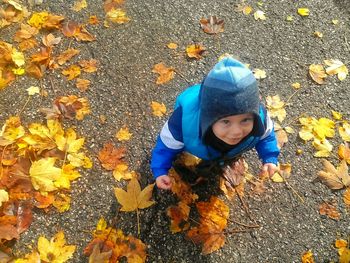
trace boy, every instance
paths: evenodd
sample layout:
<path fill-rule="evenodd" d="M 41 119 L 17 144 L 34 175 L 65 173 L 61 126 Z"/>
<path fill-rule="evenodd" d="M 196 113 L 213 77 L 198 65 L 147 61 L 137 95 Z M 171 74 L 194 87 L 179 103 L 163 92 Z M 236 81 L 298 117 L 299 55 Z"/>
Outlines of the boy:
<path fill-rule="evenodd" d="M 243 153 L 255 147 L 263 164 L 262 171 L 271 175 L 277 170 L 277 166 L 279 152 L 272 122 L 265 108 L 260 104 L 257 82 L 252 72 L 240 62 L 230 57 L 225 57 L 214 66 L 202 83 L 190 87 L 178 96 L 174 111 L 163 127 L 158 137 L 156 145 L 152 153 L 151 167 L 158 189 L 171 189 L 171 180 L 167 174 L 177 154 L 184 150 L 206 161 L 211 161 L 222 166 L 224 160 L 237 158 Z"/>

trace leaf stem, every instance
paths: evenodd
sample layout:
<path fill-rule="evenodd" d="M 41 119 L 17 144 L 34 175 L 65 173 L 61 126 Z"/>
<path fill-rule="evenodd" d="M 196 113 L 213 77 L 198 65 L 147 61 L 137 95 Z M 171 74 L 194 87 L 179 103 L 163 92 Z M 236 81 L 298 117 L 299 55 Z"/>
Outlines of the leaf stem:
<path fill-rule="evenodd" d="M 18 114 L 18 116 L 20 116 L 29 102 L 31 97 L 32 96 L 29 96 L 26 101 L 24 105 Z"/>
<path fill-rule="evenodd" d="M 139 210 L 140 209 L 136 208 L 137 220 L 138 235 L 139 239 L 140 237 L 140 223 Z"/>

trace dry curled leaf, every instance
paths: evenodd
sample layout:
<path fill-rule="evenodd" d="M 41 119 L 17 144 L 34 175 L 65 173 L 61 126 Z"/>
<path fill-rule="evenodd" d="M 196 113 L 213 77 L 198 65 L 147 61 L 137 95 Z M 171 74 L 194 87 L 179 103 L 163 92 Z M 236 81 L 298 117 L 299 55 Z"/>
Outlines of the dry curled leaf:
<path fill-rule="evenodd" d="M 216 34 L 224 31 L 224 20 L 220 19 L 219 19 L 215 16 L 211 16 L 207 19 L 201 19 L 200 22 L 202 28 L 205 33 L 212 34 Z"/>
<path fill-rule="evenodd" d="M 318 176 L 323 183 L 327 185 L 330 189 L 335 190 L 350 186 L 350 177 L 348 173 L 348 168 L 345 160 L 342 160 L 339 166 L 336 169 L 329 161 L 325 160 L 323 161 L 324 169 L 325 170 L 319 171 Z"/>

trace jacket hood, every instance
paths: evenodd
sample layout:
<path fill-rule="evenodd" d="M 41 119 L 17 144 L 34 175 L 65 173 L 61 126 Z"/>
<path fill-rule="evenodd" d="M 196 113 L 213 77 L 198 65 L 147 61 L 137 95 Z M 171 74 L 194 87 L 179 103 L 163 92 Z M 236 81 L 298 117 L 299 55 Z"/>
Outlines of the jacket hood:
<path fill-rule="evenodd" d="M 259 93 L 256 80 L 251 70 L 250 70 L 243 64 L 237 60 L 230 57 L 225 57 L 216 64 L 207 75 L 202 83 L 200 93 L 200 124 L 202 139 L 204 138 L 207 132 L 216 121 L 226 116 L 247 113 L 253 113 L 255 117 L 254 127 L 253 132 L 255 136 L 261 136 L 264 132 L 264 126 L 259 115 L 259 105 L 260 107 Z"/>

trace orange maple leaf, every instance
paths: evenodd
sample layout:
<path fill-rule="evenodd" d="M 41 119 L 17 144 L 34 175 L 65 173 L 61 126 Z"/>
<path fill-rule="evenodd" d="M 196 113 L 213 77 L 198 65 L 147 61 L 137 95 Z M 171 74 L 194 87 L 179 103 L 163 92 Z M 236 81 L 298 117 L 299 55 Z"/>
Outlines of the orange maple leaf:
<path fill-rule="evenodd" d="M 115 148 L 112 142 L 111 142 L 104 144 L 104 145 L 103 149 L 99 152 L 98 157 L 101 163 L 102 167 L 103 167 L 108 170 L 112 170 L 116 169 L 117 165 L 123 163 L 121 159 L 125 157 L 126 148 L 124 147 L 119 148 Z"/>
<path fill-rule="evenodd" d="M 171 224 L 170 229 L 172 233 L 176 233 L 188 229 L 190 225 L 188 222 L 189 215 L 190 211 L 190 208 L 185 202 L 181 201 L 175 206 L 168 207 L 167 211 L 167 215 L 171 220 Z"/>
<path fill-rule="evenodd" d="M 201 217 L 200 220 L 200 225 L 189 230 L 186 236 L 191 239 L 195 244 L 203 243 L 202 253 L 207 254 L 211 253 L 219 249 L 224 245 L 225 241 L 225 236 L 223 231 L 226 227 L 227 223 L 227 219 L 229 215 L 229 208 L 222 200 L 212 195 L 209 202 L 198 202 L 196 205 L 199 213 Z"/>
<path fill-rule="evenodd" d="M 199 44 L 195 44 L 193 45 L 189 45 L 186 49 L 187 54 L 189 58 L 193 58 L 200 59 L 202 58 L 201 54 L 206 50 L 206 48 Z"/>
<path fill-rule="evenodd" d="M 157 79 L 156 82 L 156 84 L 163 84 L 169 81 L 174 78 L 174 75 L 175 71 L 173 67 L 167 68 L 163 63 L 159 63 L 155 65 L 152 71 L 152 72 L 157 73 L 160 75 Z"/>
<path fill-rule="evenodd" d="M 330 218 L 335 220 L 339 220 L 340 218 L 340 214 L 337 209 L 336 206 L 336 202 L 323 202 L 323 203 L 319 205 L 319 213 L 322 215 L 326 215 Z"/>

